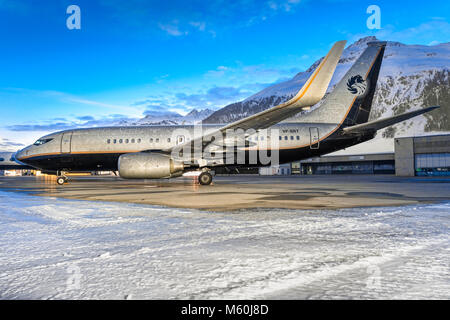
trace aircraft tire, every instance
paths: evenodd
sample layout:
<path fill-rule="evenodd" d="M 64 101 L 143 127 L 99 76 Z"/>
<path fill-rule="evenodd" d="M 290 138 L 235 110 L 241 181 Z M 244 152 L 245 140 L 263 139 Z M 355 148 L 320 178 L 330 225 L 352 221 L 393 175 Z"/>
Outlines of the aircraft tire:
<path fill-rule="evenodd" d="M 57 177 L 57 180 L 56 181 L 58 185 L 62 185 L 67 181 L 66 178 L 62 177 Z"/>
<path fill-rule="evenodd" d="M 212 182 L 213 177 L 212 176 L 209 172 L 203 172 L 198 176 L 198 180 L 201 185 L 210 185 Z"/>

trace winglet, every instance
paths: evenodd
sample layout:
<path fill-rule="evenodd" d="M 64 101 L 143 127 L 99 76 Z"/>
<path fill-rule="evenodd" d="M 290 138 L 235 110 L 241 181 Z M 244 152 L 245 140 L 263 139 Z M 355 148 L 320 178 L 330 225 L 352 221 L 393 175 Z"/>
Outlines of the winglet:
<path fill-rule="evenodd" d="M 321 100 L 325 94 L 341 55 L 347 41 L 344 40 L 336 42 L 310 77 L 294 97 L 285 103 L 284 106 L 290 105 L 293 107 L 297 107 L 312 106 Z"/>

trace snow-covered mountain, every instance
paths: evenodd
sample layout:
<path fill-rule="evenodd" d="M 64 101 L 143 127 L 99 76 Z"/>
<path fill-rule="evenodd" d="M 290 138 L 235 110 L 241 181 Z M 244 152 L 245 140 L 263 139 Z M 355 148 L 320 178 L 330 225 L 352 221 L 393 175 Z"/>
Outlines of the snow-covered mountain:
<path fill-rule="evenodd" d="M 388 42 L 385 52 L 376 91 L 371 114 L 371 120 L 399 114 L 411 109 L 420 108 L 425 106 L 440 105 L 441 108 L 432 112 L 409 120 L 388 128 L 378 133 L 377 138 L 363 144 L 347 149 L 347 153 L 385 152 L 393 151 L 393 137 L 419 135 L 437 133 L 450 132 L 450 42 L 432 46 L 416 45 L 407 45 L 397 42 Z M 202 122 L 207 123 L 228 123 L 251 115 L 276 105 L 289 99 L 299 90 L 323 58 L 321 58 L 312 65 L 309 69 L 294 76 L 291 80 L 273 85 L 240 102 L 231 104 L 215 112 Z M 348 70 L 366 47 L 367 42 L 377 40 L 375 37 L 365 37 L 355 42 L 345 49 L 329 86 L 328 91 L 332 90 L 334 86 Z M 294 121 L 299 118 L 298 114 L 297 117 L 285 121 Z"/>
<path fill-rule="evenodd" d="M 138 120 L 130 121 L 123 121 L 117 125 L 128 125 L 132 126 L 147 125 L 171 125 L 192 124 L 199 123 L 213 113 L 214 111 L 209 109 L 199 110 L 194 109 L 184 116 L 180 115 L 179 113 L 168 111 L 159 112 L 157 111 L 153 111 L 149 113 L 143 118 Z"/>
<path fill-rule="evenodd" d="M 215 111 L 208 109 L 198 110 L 194 109 L 191 111 L 183 117 L 183 121 L 185 121 L 185 123 L 191 123 L 193 124 L 198 123 L 210 116 Z"/>

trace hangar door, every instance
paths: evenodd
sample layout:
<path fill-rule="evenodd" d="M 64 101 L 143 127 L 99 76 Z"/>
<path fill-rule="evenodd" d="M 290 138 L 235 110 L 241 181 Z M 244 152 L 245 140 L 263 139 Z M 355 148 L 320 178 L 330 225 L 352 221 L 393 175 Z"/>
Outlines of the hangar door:
<path fill-rule="evenodd" d="M 71 144 L 72 136 L 73 132 L 71 131 L 69 132 L 67 132 L 63 133 L 61 140 L 61 153 L 70 153 L 71 151 Z"/>

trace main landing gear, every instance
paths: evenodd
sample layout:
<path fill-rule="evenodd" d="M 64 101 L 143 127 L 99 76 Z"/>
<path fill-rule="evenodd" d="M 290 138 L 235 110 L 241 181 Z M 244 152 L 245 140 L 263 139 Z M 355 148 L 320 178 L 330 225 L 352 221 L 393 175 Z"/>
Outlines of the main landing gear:
<path fill-rule="evenodd" d="M 58 172 L 57 175 L 57 179 L 56 181 L 58 185 L 63 185 L 63 184 L 68 182 L 68 178 L 65 174 L 64 172 Z"/>
<path fill-rule="evenodd" d="M 212 182 L 213 178 L 210 172 L 208 171 L 204 171 L 198 176 L 198 180 L 199 184 L 204 185 L 210 185 Z"/>

